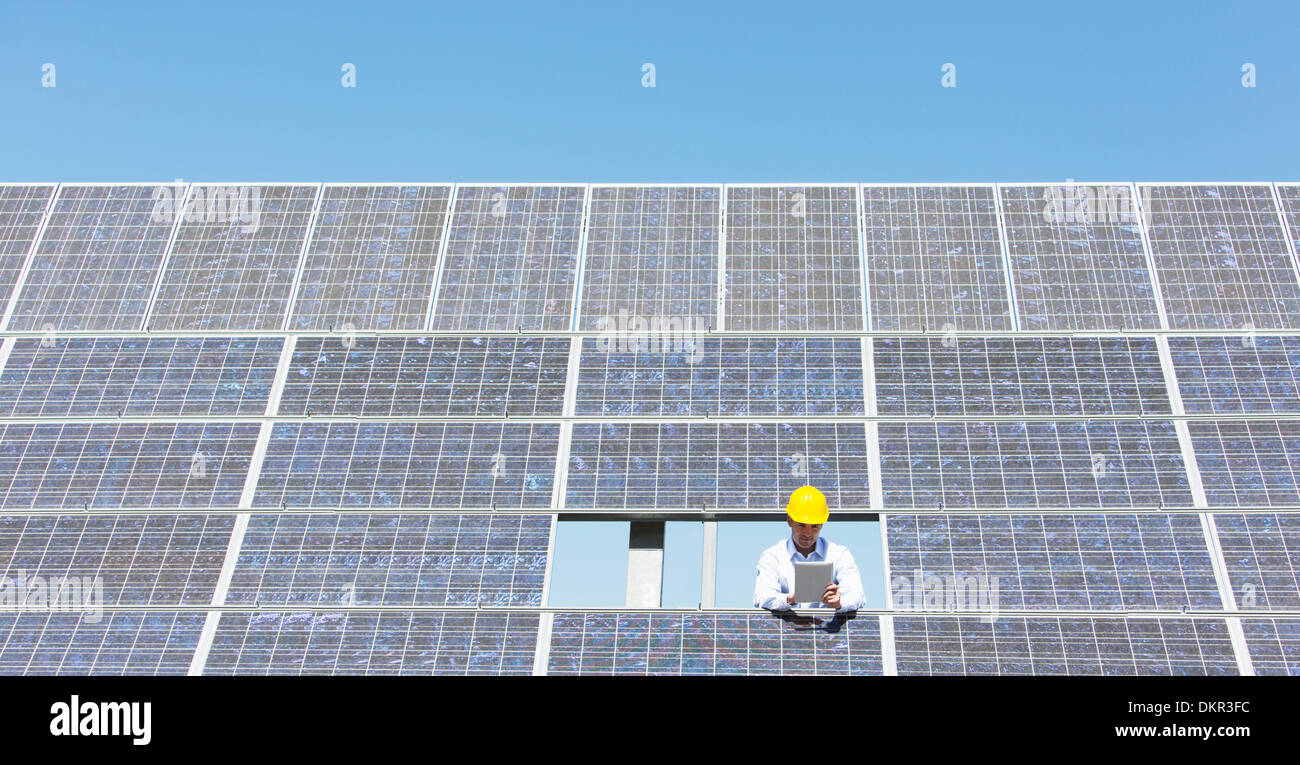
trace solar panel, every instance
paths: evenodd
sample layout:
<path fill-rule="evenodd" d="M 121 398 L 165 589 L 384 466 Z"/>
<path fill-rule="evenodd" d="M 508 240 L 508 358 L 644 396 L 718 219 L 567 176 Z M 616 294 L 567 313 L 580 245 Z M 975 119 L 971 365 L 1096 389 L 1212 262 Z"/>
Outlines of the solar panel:
<path fill-rule="evenodd" d="M 1185 619 L 998 617 L 993 623 L 981 618 L 941 617 L 893 617 L 898 675 L 1236 675 L 1238 670 L 1226 624 L 1222 619 Z"/>
<path fill-rule="evenodd" d="M 1001 185 L 999 191 L 1019 325 L 1022 329 L 1060 331 L 1143 329 L 1160 329 L 1160 317 L 1131 190 L 1128 185 L 1074 186 L 1028 185 L 1016 186 Z"/>
<path fill-rule="evenodd" d="M 1009 338 L 881 338 L 873 340 L 877 408 L 881 415 L 929 416 L 934 415 L 1077 415 L 1170 414 L 1170 406 L 1154 338 L 1017 337 Z"/>
<path fill-rule="evenodd" d="M 1300 676 L 1300 619 L 1241 619 L 1243 631 L 1256 675 L 1271 675 Z"/>
<path fill-rule="evenodd" d="M 0 305 L 7 304 L 50 201 L 55 187 L 51 185 L 10 185 L 0 184 Z"/>
<path fill-rule="evenodd" d="M 736 331 L 859 331 L 864 329 L 857 195 L 855 186 L 727 186 L 725 292 L 726 329 Z"/>
<path fill-rule="evenodd" d="M 1002 254 L 994 190 L 992 186 L 863 186 L 865 241 L 872 329 L 878 331 L 966 330 L 1003 331 L 1012 329 L 1006 270 Z"/>
<path fill-rule="evenodd" d="M 279 414 L 394 416 L 558 416 L 562 413 L 570 340 L 566 338 L 508 337 L 356 337 L 348 344 L 335 337 L 298 338 L 279 406 Z"/>
<path fill-rule="evenodd" d="M 97 579 L 102 591 L 102 605 L 205 605 L 211 602 L 234 524 L 233 515 L 187 515 L 155 514 L 124 515 L 82 514 L 78 515 L 0 515 L 0 587 L 24 588 L 39 581 L 48 584 L 58 578 L 70 578 L 82 582 Z"/>
<path fill-rule="evenodd" d="M 18 338 L 0 377 L 0 416 L 161 416 L 264 415 L 283 340 L 279 338 L 152 338 L 134 337 L 50 338 Z"/>
<path fill-rule="evenodd" d="M 375 605 L 394 606 L 540 606 L 552 526 L 551 515 L 479 514 L 449 515 L 407 514 L 255 514 L 251 516 L 225 603 L 283 607 Z"/>
<path fill-rule="evenodd" d="M 584 186 L 461 186 L 457 189 L 440 283 L 431 328 L 438 331 L 565 330 L 570 329 L 585 197 Z"/>
<path fill-rule="evenodd" d="M 1192 499 L 1173 423 L 1166 421 L 1116 421 L 1094 420 L 1067 422 L 1037 421 L 1026 422 L 880 423 L 879 438 L 885 506 L 968 508 L 1030 507 L 1057 508 L 1191 506 Z"/>
<path fill-rule="evenodd" d="M 65 186 L 60 189 L 7 327 L 10 331 L 51 330 L 140 330 L 175 218 L 163 212 L 161 198 L 172 190 L 165 186 L 98 185 L 94 186 Z"/>
<path fill-rule="evenodd" d="M 1180 329 L 1300 328 L 1300 286 L 1285 240 L 1277 208 L 1269 185 L 1140 185 L 1147 228 L 1170 328 Z"/>
<path fill-rule="evenodd" d="M 436 423 L 421 422 L 307 423 L 276 422 L 259 477 L 254 502 L 255 507 L 370 508 L 444 508 L 467 507 L 535 508 L 550 506 L 559 433 L 558 424 Z"/>
<path fill-rule="evenodd" d="M 757 511 L 783 510 L 791 492 L 803 485 L 813 483 L 825 494 L 832 508 L 869 507 L 865 428 L 862 424 L 769 423 L 607 424 L 576 423 L 572 428 L 565 508 L 745 508 Z"/>
<path fill-rule="evenodd" d="M 1285 223 L 1291 236 L 1292 242 L 1300 241 L 1300 184 L 1274 184 L 1281 203 L 1281 212 Z"/>
<path fill-rule="evenodd" d="M 692 322 L 689 326 L 704 329 L 719 327 L 717 315 L 719 241 L 721 226 L 721 188 L 716 186 L 592 186 L 588 217 L 579 328 L 587 331 L 618 328 L 620 316 L 674 318 Z"/>
<path fill-rule="evenodd" d="M 1184 408 L 1188 413 L 1277 413 L 1300 412 L 1300 376 L 1295 372 L 1300 363 L 1300 338 L 1289 336 L 1246 336 L 1242 337 L 1170 337 L 1169 344 Z"/>
<path fill-rule="evenodd" d="M 221 617 L 203 673 L 207 675 L 331 675 L 353 674 L 454 675 L 527 675 L 532 673 L 537 635 L 537 612 L 358 613 L 260 612 L 224 612 Z"/>
<path fill-rule="evenodd" d="M 51 612 L 0 613 L 0 675 L 183 675 L 187 673 L 205 621 L 205 613 L 151 611 L 90 614 Z"/>
<path fill-rule="evenodd" d="M 316 185 L 239 187 L 216 185 L 192 187 L 147 324 L 153 330 L 277 330 L 282 327 L 292 296 L 293 282 L 308 231 L 318 190 Z"/>
<path fill-rule="evenodd" d="M 326 186 L 305 260 L 291 325 L 298 329 L 328 330 L 348 325 L 357 330 L 413 330 L 424 329 L 451 191 L 451 186 Z"/>
<path fill-rule="evenodd" d="M 893 607 L 905 610 L 929 607 L 929 598 L 937 598 L 941 607 L 954 599 L 956 607 L 1016 610 L 1039 609 L 1055 610 L 1202 609 L 1219 610 L 1223 608 L 1199 517 L 1191 514 L 913 515 L 887 514 L 886 519 L 891 586 L 895 593 Z"/>
<path fill-rule="evenodd" d="M 1264 507 L 1300 503 L 1300 488 L 1296 470 L 1300 463 L 1300 422 L 1283 420 L 1236 420 L 1200 421 L 1192 420 L 1188 424 L 1209 507 Z"/>
<path fill-rule="evenodd" d="M 879 623 L 875 617 L 859 616 L 850 620 L 822 617 L 817 625 L 799 624 L 767 614 L 659 613 L 562 613 L 554 615 L 547 675 L 882 675 Z"/>
<path fill-rule="evenodd" d="M 260 426 L 256 423 L 43 423 L 0 425 L 0 509 L 63 508 L 199 508 L 237 505 Z"/>
<path fill-rule="evenodd" d="M 695 416 L 817 415 L 864 415 L 862 345 L 858 339 L 778 338 L 729 338 L 705 337 L 686 346 L 646 342 L 639 346 L 596 338 L 586 338 L 580 362 L 575 411 L 578 415 Z"/>
<path fill-rule="evenodd" d="M 1248 514 L 1217 514 L 1213 516 L 1218 538 L 1237 606 L 1242 609 L 1300 610 L 1300 575 L 1296 572 L 1300 559 L 1300 516 L 1284 514 L 1252 513 Z"/>

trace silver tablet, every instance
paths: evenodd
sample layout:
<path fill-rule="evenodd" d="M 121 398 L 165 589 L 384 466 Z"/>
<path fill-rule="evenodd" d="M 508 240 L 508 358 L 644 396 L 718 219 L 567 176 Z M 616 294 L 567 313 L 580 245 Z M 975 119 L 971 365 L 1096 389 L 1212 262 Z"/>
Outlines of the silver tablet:
<path fill-rule="evenodd" d="M 834 578 L 833 562 L 794 562 L 795 573 L 794 594 L 795 603 L 820 603 L 827 586 L 832 583 Z"/>

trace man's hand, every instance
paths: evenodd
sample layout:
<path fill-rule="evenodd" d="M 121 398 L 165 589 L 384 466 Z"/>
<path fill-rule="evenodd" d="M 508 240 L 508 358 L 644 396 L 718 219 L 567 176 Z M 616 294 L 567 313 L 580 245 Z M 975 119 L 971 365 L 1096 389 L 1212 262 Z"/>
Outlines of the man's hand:
<path fill-rule="evenodd" d="M 786 600 L 788 605 L 793 605 L 794 603 L 794 594 L 793 592 L 788 595 Z"/>
<path fill-rule="evenodd" d="M 830 583 L 827 587 L 821 599 L 821 602 L 837 610 L 841 607 L 841 601 L 838 584 Z"/>

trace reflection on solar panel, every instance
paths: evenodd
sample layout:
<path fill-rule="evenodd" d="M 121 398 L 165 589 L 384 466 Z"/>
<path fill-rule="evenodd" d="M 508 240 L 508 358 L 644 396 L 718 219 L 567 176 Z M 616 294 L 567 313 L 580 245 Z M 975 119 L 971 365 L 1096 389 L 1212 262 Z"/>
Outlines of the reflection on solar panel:
<path fill-rule="evenodd" d="M 294 186 L 193 186 L 147 323 L 152 330 L 280 330 L 292 296 L 291 291 L 318 190 L 314 185 Z"/>
<path fill-rule="evenodd" d="M 907 579 L 897 588 L 893 608 L 920 609 L 931 605 L 916 596 L 932 597 L 939 581 L 938 599 L 946 603 L 950 594 L 962 594 L 969 602 L 961 606 L 982 608 L 1088 610 L 1223 608 L 1199 517 L 1191 514 L 957 515 L 886 515 L 890 575 Z"/>
<path fill-rule="evenodd" d="M 550 515 L 446 515 L 404 514 L 344 515 L 332 514 L 258 514 L 251 517 L 225 603 L 288 606 L 372 605 L 457 606 L 540 606 L 552 523 Z"/>
<path fill-rule="evenodd" d="M 832 508 L 869 507 L 865 430 L 863 424 L 728 423 L 652 424 L 577 424 L 573 426 L 565 506 L 571 508 L 743 508 L 768 511 L 782 509 L 794 489 L 811 482 L 824 492 Z"/>
<path fill-rule="evenodd" d="M 279 675 L 380 674 L 528 675 L 532 672 L 537 635 L 538 616 L 536 612 L 361 613 L 226 612 L 222 614 L 203 674 L 212 675 L 241 674 Z"/>
<path fill-rule="evenodd" d="M 283 340 L 279 338 L 50 338 L 18 338 L 0 377 L 0 416 L 141 416 L 264 415 Z"/>
<path fill-rule="evenodd" d="M 424 329 L 451 190 L 450 186 L 327 186 L 324 190 L 316 224 L 304 265 L 292 321 L 293 328 L 323 330 L 350 326 L 357 330 L 413 330 Z"/>
<path fill-rule="evenodd" d="M 0 613 L 0 675 L 184 675 L 188 671 L 205 619 L 204 612 L 153 612 L 75 613 L 52 612 Z"/>
<path fill-rule="evenodd" d="M 1170 327 L 1180 329 L 1300 328 L 1300 286 L 1269 185 L 1141 186 L 1140 190 L 1149 235 Z"/>
<path fill-rule="evenodd" d="M 0 427 L 0 506 L 6 509 L 59 508 L 194 508 L 237 505 L 259 428 L 257 423 L 138 423 L 50 424 L 9 424 Z"/>
<path fill-rule="evenodd" d="M 1300 241 L 1300 185 L 1294 184 L 1275 184 L 1282 207 L 1281 211 L 1293 242 Z"/>
<path fill-rule="evenodd" d="M 1295 370 L 1300 364 L 1300 339 L 1292 336 L 1248 336 L 1242 337 L 1169 337 L 1169 345 L 1185 410 L 1190 413 L 1300 412 L 1300 377 Z"/>
<path fill-rule="evenodd" d="M 684 318 L 703 329 L 718 327 L 717 308 L 719 240 L 721 224 L 721 189 L 715 186 L 645 187 L 593 186 L 588 222 L 579 329 L 596 330 L 617 328 L 621 311 L 630 317 Z"/>
<path fill-rule="evenodd" d="M 1300 562 L 1300 516 L 1285 514 L 1215 514 L 1214 520 L 1237 607 L 1244 610 L 1257 609 L 1300 610 L 1300 579 L 1296 570 Z"/>
<path fill-rule="evenodd" d="M 400 422 L 333 423 L 300 423 L 276 422 L 259 478 L 254 503 L 256 507 L 370 508 L 527 507 L 549 507 L 551 498 L 559 430 L 557 424 L 420 423 Z"/>
<path fill-rule="evenodd" d="M 981 618 L 920 617 L 893 617 L 898 675 L 977 675 L 981 674 L 1034 675 L 1234 675 L 1239 673 L 1225 622 L 1219 619 L 1063 618 L 999 616 L 993 623 Z"/>
<path fill-rule="evenodd" d="M 1188 423 L 1198 466 L 1204 483 L 1207 501 L 1210 507 L 1235 507 L 1288 505 L 1300 503 L 1300 482 L 1297 477 L 1297 468 L 1300 464 L 1300 422 L 1280 420 L 1224 421 L 1193 421 Z"/>
<path fill-rule="evenodd" d="M 725 290 L 726 329 L 737 331 L 852 331 L 865 329 L 862 302 L 862 288 L 856 189 L 852 186 L 727 186 Z"/>
<path fill-rule="evenodd" d="M 1168 414 L 1171 410 L 1154 338 L 953 338 L 876 338 L 873 343 L 878 412 L 883 415 L 991 415 Z"/>
<path fill-rule="evenodd" d="M 52 582 L 57 578 L 99 579 L 101 604 L 156 605 L 210 604 L 235 521 L 233 515 L 83 515 L 0 516 L 0 587 L 23 590 L 35 581 Z"/>
<path fill-rule="evenodd" d="M 877 331 L 964 330 L 1012 330 L 1007 279 L 1001 248 L 994 189 L 990 186 L 863 186 L 864 221 L 872 329 Z"/>
<path fill-rule="evenodd" d="M 59 191 L 7 329 L 12 330 L 140 330 L 175 217 L 161 211 L 161 197 L 172 189 L 159 186 L 65 186 Z"/>
<path fill-rule="evenodd" d="M 1098 186 L 999 186 L 999 190 L 1019 322 L 1021 329 L 1066 331 L 1081 330 L 1160 329 L 1159 314 L 1131 190 L 1128 185 Z"/>
<path fill-rule="evenodd" d="M 54 185 L 10 185 L 0 184 L 0 306 L 5 305 L 10 297 L 23 265 L 26 256 L 37 234 L 40 224 L 54 191 Z"/>
<path fill-rule="evenodd" d="M 1173 423 L 1166 421 L 1090 421 L 1080 422 L 880 423 L 879 436 L 885 506 L 890 507 L 949 507 L 993 508 L 1002 507 L 1128 507 L 1191 506 L 1192 500 Z"/>
<path fill-rule="evenodd" d="M 442 276 L 434 311 L 432 329 L 441 331 L 562 330 L 570 329 L 585 193 L 584 186 L 461 186 L 457 189 Z"/>
<path fill-rule="evenodd" d="M 642 342 L 642 351 L 600 338 L 585 340 L 577 384 L 576 413 L 601 415 L 736 416 L 779 415 L 864 415 L 861 342 L 857 339 L 775 338 L 726 338 L 706 337 L 693 341 L 689 347 L 666 347 L 657 340 Z"/>
<path fill-rule="evenodd" d="M 860 616 L 850 620 L 821 617 L 817 625 L 801 625 L 766 614 L 684 614 L 611 613 L 605 614 L 556 614 L 553 623 L 548 674 L 689 675 L 882 675 L 879 623 L 875 617 Z"/>
<path fill-rule="evenodd" d="M 562 412 L 569 348 L 569 338 L 501 337 L 405 337 L 352 338 L 350 349 L 340 337 L 306 338 L 298 340 L 280 404 L 279 414 L 394 416 L 403 415 L 438 416 L 474 415 L 479 416 L 559 416 Z"/>
<path fill-rule="evenodd" d="M 1271 675 L 1300 676 L 1300 619 L 1241 619 L 1255 675 Z"/>

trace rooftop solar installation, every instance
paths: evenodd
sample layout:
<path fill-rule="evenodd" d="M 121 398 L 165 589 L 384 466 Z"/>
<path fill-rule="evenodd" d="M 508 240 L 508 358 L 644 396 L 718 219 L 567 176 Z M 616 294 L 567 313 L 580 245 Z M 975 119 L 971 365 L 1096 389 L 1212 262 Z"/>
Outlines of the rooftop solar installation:
<path fill-rule="evenodd" d="M 493 331 L 536 330 L 559 331 L 570 330 L 586 193 L 584 186 L 464 186 L 457 188 L 431 328 L 438 331 Z"/>
<path fill-rule="evenodd" d="M 580 423 L 573 425 L 565 504 L 569 508 L 662 508 L 666 509 L 735 508 L 769 511 L 783 510 L 792 491 L 806 484 L 815 484 L 826 496 L 831 507 L 869 507 L 865 428 L 862 424 L 768 423 L 598 424 Z"/>
<path fill-rule="evenodd" d="M 319 189 L 316 185 L 243 187 L 214 185 L 192 186 L 147 323 L 150 330 L 281 330 L 290 306 L 294 281 L 310 226 Z"/>
<path fill-rule="evenodd" d="M 0 613 L 0 675 L 185 675 L 189 668 L 205 621 L 204 612 L 140 611 L 136 612 L 70 613 L 48 612 Z"/>
<path fill-rule="evenodd" d="M 717 303 L 722 190 L 720 186 L 596 186 L 592 186 L 583 269 L 579 329 L 597 330 L 618 328 L 620 316 L 684 318 L 703 329 L 718 328 Z"/>
<path fill-rule="evenodd" d="M 309 612 L 232 612 L 223 612 L 202 674 L 209 675 L 341 675 L 345 674 L 458 675 L 531 675 L 537 638 L 538 616 L 536 612 L 423 612 L 419 613 Z"/>
<path fill-rule="evenodd" d="M 1131 187 L 1127 185 L 1002 185 L 998 188 L 1020 329 L 1055 331 L 1158 329 L 1162 326 Z"/>
<path fill-rule="evenodd" d="M 863 218 L 872 330 L 879 331 L 1011 331 L 1010 297 L 998 225 L 997 202 L 993 186 L 867 186 L 863 186 Z"/>
<path fill-rule="evenodd" d="M 1300 480 L 1296 477 L 1300 466 L 1300 422 L 1284 420 L 1214 420 L 1210 421 L 1189 421 L 1188 426 L 1209 507 L 1265 507 L 1300 504 Z"/>
<path fill-rule="evenodd" d="M 1300 619 L 1241 619 L 1243 630 L 1254 670 L 1257 675 L 1300 676 Z"/>
<path fill-rule="evenodd" d="M 1190 514 L 904 515 L 890 513 L 886 518 L 890 575 L 906 577 L 911 586 L 899 592 L 892 607 L 917 610 L 935 605 L 924 600 L 935 596 L 934 584 L 967 592 L 977 599 L 983 586 L 985 601 L 992 601 L 988 582 L 996 582 L 996 606 L 1008 610 L 1145 610 L 1222 609 L 1211 558 L 1198 516 Z M 941 588 L 937 596 L 942 602 L 948 593 Z"/>
<path fill-rule="evenodd" d="M 173 189 L 163 186 L 133 185 L 62 186 L 55 200 L 6 330 L 66 331 L 71 330 L 130 331 L 140 330 L 175 218 L 163 211 L 161 197 Z"/>
<path fill-rule="evenodd" d="M 1281 205 L 1282 215 L 1293 243 L 1300 241 L 1300 184 L 1287 184 L 1279 183 L 1275 185 Z"/>
<path fill-rule="evenodd" d="M 0 416 L 163 416 L 264 415 L 283 340 L 279 338 L 233 337 L 228 338 L 44 337 L 40 338 L 18 338 L 0 376 Z"/>
<path fill-rule="evenodd" d="M 1288 514 L 1250 513 L 1246 514 L 1214 514 L 1214 521 L 1237 608 L 1244 610 L 1300 610 L 1300 574 L 1296 571 L 1300 564 L 1300 516 Z"/>
<path fill-rule="evenodd" d="M 303 268 L 291 323 L 294 329 L 327 330 L 349 326 L 357 330 L 420 330 L 425 326 L 451 192 L 451 186 L 331 186 L 324 187 L 320 207 Z"/>
<path fill-rule="evenodd" d="M 299 337 L 278 409 L 284 415 L 438 416 L 559 416 L 562 412 L 570 342 L 569 338 L 509 337 L 405 337 L 382 336 L 345 339 L 334 337 Z"/>
<path fill-rule="evenodd" d="M 327 514 L 253 514 L 244 537 L 225 604 L 283 607 L 330 606 L 540 606 L 553 521 L 551 515 L 485 514 L 441 515 L 415 514 Z"/>
<path fill-rule="evenodd" d="M 1022 337 L 992 338 L 883 337 L 873 339 L 876 400 L 880 415 L 930 416 L 935 415 L 1086 415 L 1171 414 L 1155 338 Z"/>
<path fill-rule="evenodd" d="M 54 185 L 16 185 L 0 184 L 0 307 L 7 303 L 22 270 L 24 261 L 35 240 L 55 189 Z"/>
<path fill-rule="evenodd" d="M 1101 508 L 1191 506 L 1192 498 L 1173 423 L 1167 421 L 1019 421 L 947 423 L 880 423 L 879 436 L 885 507 L 1000 508 L 1004 507 Z"/>
<path fill-rule="evenodd" d="M 1293 260 L 1289 253 L 1277 207 L 1268 184 L 1245 185 L 1140 185 L 1142 206 L 1170 327 L 1174 329 L 1300 329 L 1300 289 Z"/>
<path fill-rule="evenodd" d="M 1185 410 L 1190 413 L 1234 414 L 1247 413 L 1300 413 L 1300 338 L 1293 336 L 1247 336 L 1240 337 L 1170 337 L 1168 342 L 1177 377 L 1180 394 Z"/>
<path fill-rule="evenodd" d="M 728 186 L 726 190 L 725 328 L 734 331 L 861 331 L 864 327 L 857 191 L 855 186 Z"/>
<path fill-rule="evenodd" d="M 380 509 L 395 508 L 537 508 L 550 506 L 559 433 L 557 424 L 388 422 L 314 423 L 276 422 L 257 484 L 253 506 L 260 508 Z"/>
<path fill-rule="evenodd" d="M 1226 625 L 1223 619 L 1065 618 L 999 616 L 994 622 L 976 617 L 917 617 L 897 616 L 893 618 L 897 667 L 899 675 L 1234 675 L 1239 673 Z"/>
<path fill-rule="evenodd" d="M 695 416 L 824 415 L 864 415 L 862 344 L 857 338 L 728 338 L 704 337 L 686 347 L 647 340 L 638 346 L 600 338 L 585 339 L 579 366 L 575 410 L 578 415 Z"/>

